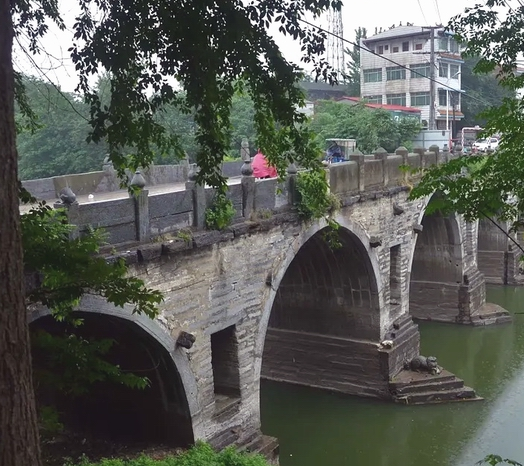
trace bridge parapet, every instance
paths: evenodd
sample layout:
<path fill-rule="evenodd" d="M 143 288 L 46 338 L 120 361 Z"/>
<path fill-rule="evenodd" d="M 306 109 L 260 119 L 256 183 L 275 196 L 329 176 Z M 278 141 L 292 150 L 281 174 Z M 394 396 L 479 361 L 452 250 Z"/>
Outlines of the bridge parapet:
<path fill-rule="evenodd" d="M 137 241 L 143 241 L 187 228 L 205 229 L 205 212 L 213 203 L 215 189 L 197 185 L 189 166 L 173 168 L 155 167 L 145 174 L 146 187 L 136 196 L 130 196 L 124 191 L 114 192 L 109 195 L 94 194 L 94 199 L 86 199 L 91 184 L 98 180 L 98 186 L 109 185 L 100 172 L 71 176 L 78 178 L 79 194 L 86 198 L 69 205 L 59 203 L 54 206 L 67 206 L 70 222 L 78 227 L 79 235 L 91 228 L 102 228 L 108 233 L 108 243 L 113 244 Z M 420 148 L 411 153 L 401 146 L 394 154 L 388 154 L 382 149 L 371 155 L 355 154 L 350 156 L 350 161 L 330 165 L 327 169 L 331 192 L 341 197 L 358 196 L 370 192 L 382 191 L 415 183 L 418 178 L 407 173 L 403 166 L 414 168 L 426 167 L 449 159 L 450 153 L 440 153 L 437 147 L 430 151 Z M 263 218 L 273 212 L 292 207 L 296 200 L 296 169 L 291 166 L 284 180 L 270 179 L 255 180 L 248 169 L 242 176 L 241 164 L 237 163 L 235 167 L 228 167 L 229 182 L 228 198 L 232 201 L 235 211 L 233 224 Z M 65 178 L 53 181 L 58 187 L 69 180 Z M 161 179 L 172 180 L 160 188 L 157 183 Z M 182 173 L 185 177 L 185 183 L 179 181 Z M 238 176 L 234 177 L 233 168 L 237 169 Z"/>

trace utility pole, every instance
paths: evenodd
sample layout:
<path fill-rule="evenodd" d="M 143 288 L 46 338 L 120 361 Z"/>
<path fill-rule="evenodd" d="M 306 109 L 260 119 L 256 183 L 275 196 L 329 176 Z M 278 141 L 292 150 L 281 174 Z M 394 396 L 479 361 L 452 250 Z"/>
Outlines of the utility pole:
<path fill-rule="evenodd" d="M 436 101 L 435 88 L 435 70 L 436 66 L 435 59 L 435 30 L 442 26 L 430 26 L 428 27 L 423 27 L 422 29 L 430 29 L 430 97 L 429 120 L 429 130 L 435 130 L 436 128 L 435 99 Z"/>

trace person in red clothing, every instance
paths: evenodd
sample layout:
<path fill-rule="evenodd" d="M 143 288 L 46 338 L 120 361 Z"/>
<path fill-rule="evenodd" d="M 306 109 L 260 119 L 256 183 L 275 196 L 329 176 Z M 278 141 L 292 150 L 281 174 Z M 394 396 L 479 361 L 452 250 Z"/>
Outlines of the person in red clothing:
<path fill-rule="evenodd" d="M 266 158 L 259 149 L 257 153 L 253 159 L 252 163 L 253 175 L 256 178 L 262 179 L 269 178 L 277 177 L 277 171 L 275 167 L 269 166 L 268 162 Z"/>

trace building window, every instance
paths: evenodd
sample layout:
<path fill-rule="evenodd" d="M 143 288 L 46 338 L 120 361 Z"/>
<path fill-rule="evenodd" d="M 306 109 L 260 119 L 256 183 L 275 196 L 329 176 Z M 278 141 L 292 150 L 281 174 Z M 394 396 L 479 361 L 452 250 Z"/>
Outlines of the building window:
<path fill-rule="evenodd" d="M 439 41 L 438 49 L 441 51 L 448 51 L 448 38 L 446 37 L 442 38 L 440 38 Z"/>
<path fill-rule="evenodd" d="M 393 48 L 392 46 L 392 53 L 397 53 L 399 52 L 399 48 L 398 46 L 394 46 Z"/>
<path fill-rule="evenodd" d="M 409 42 L 403 42 L 402 45 L 402 51 L 405 52 L 409 51 Z"/>
<path fill-rule="evenodd" d="M 443 89 L 439 89 L 438 92 L 438 96 L 439 106 L 447 107 L 447 91 Z"/>
<path fill-rule="evenodd" d="M 447 123 L 446 120 L 437 120 L 436 123 L 436 129 L 439 130 L 447 130 L 447 124 L 449 125 L 449 119 Z"/>
<path fill-rule="evenodd" d="M 369 103 L 378 104 L 382 104 L 382 96 L 380 95 L 372 95 L 370 96 L 364 96 L 363 99 L 364 99 Z"/>
<path fill-rule="evenodd" d="M 451 39 L 450 38 L 449 44 L 450 44 L 449 48 L 450 52 L 455 53 L 459 53 L 460 50 L 459 45 L 455 40 Z"/>
<path fill-rule="evenodd" d="M 378 68 L 376 69 L 368 69 L 363 71 L 363 73 L 364 83 L 381 82 L 382 80 L 382 69 Z"/>
<path fill-rule="evenodd" d="M 390 105 L 395 105 L 406 106 L 406 94 L 387 94 L 387 104 Z"/>
<path fill-rule="evenodd" d="M 423 44 L 421 43 L 417 43 L 419 44 L 415 44 L 415 50 L 422 50 L 423 48 Z"/>
<path fill-rule="evenodd" d="M 439 62 L 439 77 L 443 77 L 447 78 L 448 76 L 448 65 L 447 63 Z"/>
<path fill-rule="evenodd" d="M 458 79 L 458 76 L 460 69 L 459 65 L 454 64 L 450 64 L 449 66 L 450 78 L 457 79 Z"/>
<path fill-rule="evenodd" d="M 395 80 L 401 80 L 406 79 L 406 72 L 405 68 L 396 66 L 398 67 L 390 67 L 386 68 L 387 74 L 387 79 L 388 81 Z"/>
<path fill-rule="evenodd" d="M 417 107 L 430 105 L 430 93 L 428 92 L 417 92 L 415 93 L 411 93 L 411 106 Z"/>
<path fill-rule="evenodd" d="M 414 64 L 410 65 L 411 73 L 411 78 L 416 78 L 429 77 L 430 75 L 430 65 L 427 63 L 422 63 L 418 64 Z"/>
<path fill-rule="evenodd" d="M 384 48 L 384 50 L 388 50 L 389 49 L 389 45 L 385 45 Z"/>
<path fill-rule="evenodd" d="M 384 52 L 384 47 L 382 46 L 378 46 L 378 54 L 383 54 Z"/>

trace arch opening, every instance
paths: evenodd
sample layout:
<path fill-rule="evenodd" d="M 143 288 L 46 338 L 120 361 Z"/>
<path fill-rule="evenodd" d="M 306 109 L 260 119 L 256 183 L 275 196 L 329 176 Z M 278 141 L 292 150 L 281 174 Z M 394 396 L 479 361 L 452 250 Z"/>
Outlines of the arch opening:
<path fill-rule="evenodd" d="M 332 250 L 323 238 L 324 230 L 318 231 L 304 243 L 289 265 L 278 287 L 272 307 L 265 339 L 261 374 L 262 378 L 339 391 L 352 394 L 367 394 L 378 393 L 383 382 L 376 344 L 380 337 L 380 307 L 377 280 L 368 252 L 358 237 L 350 231 L 341 227 L 339 233 L 341 248 Z"/>
<path fill-rule="evenodd" d="M 459 313 L 459 290 L 462 283 L 463 273 L 463 263 L 461 238 L 457 219 L 455 215 L 444 216 L 441 212 L 437 211 L 430 214 L 424 214 L 422 221 L 423 230 L 418 233 L 413 254 L 410 279 L 410 294 L 409 298 L 410 312 L 414 318 L 426 320 L 455 321 Z"/>
<path fill-rule="evenodd" d="M 60 415 L 60 419 L 68 432 L 85 435 L 89 439 L 111 441 L 123 443 L 162 444 L 174 447 L 191 445 L 194 441 L 191 417 L 184 388 L 174 361 L 165 347 L 134 322 L 118 317 L 98 313 L 78 312 L 74 316 L 83 319 L 83 325 L 73 328 L 48 316 L 41 317 L 30 324 L 31 331 L 43 330 L 52 335 L 61 336 L 65 331 L 87 340 L 113 340 L 112 348 L 102 357 L 105 361 L 119 366 L 124 374 L 134 374 L 148 379 L 148 387 L 141 389 L 110 381 L 94 381 L 85 393 L 67 391 L 57 388 L 55 384 L 37 383 L 36 395 L 38 406 L 53 406 Z M 51 353 L 40 348 L 33 348 L 33 368 L 36 380 L 43 380 L 38 374 L 45 374 L 60 378 L 64 367 L 52 360 Z"/>

